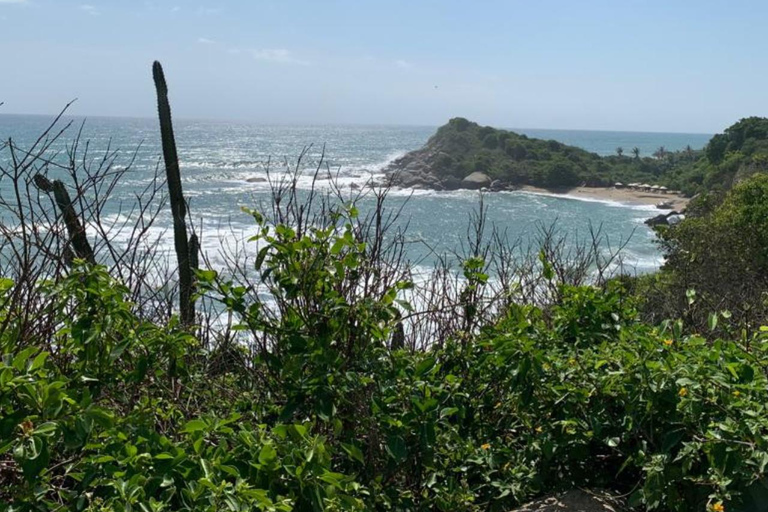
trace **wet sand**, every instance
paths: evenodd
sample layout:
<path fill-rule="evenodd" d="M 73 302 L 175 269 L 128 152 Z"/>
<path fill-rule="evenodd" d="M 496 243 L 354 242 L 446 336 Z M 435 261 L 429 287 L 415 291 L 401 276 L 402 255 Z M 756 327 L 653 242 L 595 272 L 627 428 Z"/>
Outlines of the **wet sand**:
<path fill-rule="evenodd" d="M 679 212 L 685 209 L 690 199 L 676 194 L 656 192 L 647 192 L 634 190 L 623 188 L 620 189 L 612 187 L 576 187 L 568 189 L 553 190 L 529 186 L 524 186 L 519 190 L 550 195 L 621 202 L 622 203 L 637 205 L 655 205 L 660 202 L 668 202 L 672 203 L 672 209 Z M 668 212 L 672 210 L 659 210 L 660 212 Z"/>

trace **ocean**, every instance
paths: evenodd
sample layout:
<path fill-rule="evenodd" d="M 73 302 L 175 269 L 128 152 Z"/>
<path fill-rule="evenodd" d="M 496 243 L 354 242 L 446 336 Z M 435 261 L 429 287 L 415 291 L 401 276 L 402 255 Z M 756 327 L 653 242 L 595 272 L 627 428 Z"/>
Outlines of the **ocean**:
<path fill-rule="evenodd" d="M 384 126 L 267 126 L 247 123 L 177 119 L 174 123 L 184 190 L 196 226 L 202 226 L 202 247 L 214 265 L 221 264 L 220 250 L 237 238 L 242 240 L 254 232 L 251 218 L 240 211 L 241 206 L 257 207 L 269 198 L 269 184 L 258 179 L 265 177 L 268 169 L 273 177 L 296 164 L 297 157 L 307 148 L 302 164 L 308 171 L 315 168 L 321 157 L 345 188 L 361 184 L 380 173 L 391 160 L 422 146 L 438 127 Z M 601 228 L 605 248 L 626 244 L 623 253 L 625 270 L 642 274 L 657 269 L 663 260 L 654 242 L 654 233 L 642 223 L 654 213 L 655 208 L 604 201 L 590 201 L 520 192 L 504 192 L 485 195 L 489 222 L 512 239 L 529 239 L 540 229 L 556 222 L 559 230 L 574 240 L 586 238 L 591 228 Z M 465 240 L 470 214 L 479 207 L 479 193 L 470 191 L 447 192 L 396 190 L 390 194 L 389 208 L 402 208 L 402 223 L 408 223 L 409 258 L 421 265 L 429 265 L 436 253 L 451 252 Z M 107 147 L 119 151 L 116 164 L 126 166 L 135 155 L 131 170 L 113 191 L 112 214 L 116 219 L 127 211 L 136 193 L 149 183 L 162 157 L 157 119 L 95 117 L 85 120 L 81 138 L 89 141 L 89 158 L 100 159 Z M 660 145 L 671 151 L 685 147 L 702 148 L 711 136 L 706 134 L 610 132 L 594 131 L 515 129 L 529 136 L 556 140 L 604 155 L 612 154 L 618 145 L 628 152 L 637 145 L 643 155 L 651 155 Z M 44 116 L 0 115 L 0 137 L 7 141 L 11 137 L 17 147 L 29 147 L 53 118 Z M 68 118 L 74 125 L 50 148 L 64 158 L 66 145 L 73 141 L 83 119 Z M 164 212 L 151 235 L 167 231 L 171 225 L 170 212 Z M 172 251 L 172 237 L 162 237 L 161 251 Z M 0 152 L 0 163 L 7 164 L 11 154 L 6 150 Z M 0 182 L 0 193 L 8 193 L 10 184 Z M 300 187 L 309 188 L 310 176 L 300 180 Z"/>

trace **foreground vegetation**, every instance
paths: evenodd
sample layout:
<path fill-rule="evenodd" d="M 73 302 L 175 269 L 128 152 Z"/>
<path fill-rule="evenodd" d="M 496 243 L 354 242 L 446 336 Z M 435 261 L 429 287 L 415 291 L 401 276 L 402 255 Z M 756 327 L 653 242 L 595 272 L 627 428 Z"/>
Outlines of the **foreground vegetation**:
<path fill-rule="evenodd" d="M 599 287 L 560 284 L 551 263 L 543 258 L 543 279 L 557 287 L 557 300 L 545 307 L 510 303 L 490 321 L 452 335 L 442 346 L 416 351 L 391 347 L 404 303 L 398 301 L 410 284 L 401 282 L 377 297 L 346 294 L 345 289 L 369 263 L 370 247 L 351 236 L 356 211 L 340 210 L 337 224 L 300 233 L 286 225 L 271 226 L 256 212 L 256 238 L 264 244 L 255 268 L 283 308 L 280 316 L 269 315 L 267 304 L 249 299 L 245 289 L 211 271 L 198 272 L 200 286 L 236 316 L 231 331 L 211 350 L 173 319 L 163 324 L 141 319 L 128 297 L 131 291 L 98 266 L 79 261 L 57 283 L 41 281 L 36 292 L 49 302 L 47 323 L 56 327 L 43 336 L 23 332 L 30 326 L 3 308 L 0 377 L 0 494 L 7 510 L 249 510 L 507 510 L 539 493 L 579 486 L 607 487 L 627 494 L 631 504 L 661 510 L 747 509 L 766 500 L 765 469 L 768 464 L 768 348 L 763 328 L 717 336 L 729 315 L 710 316 L 708 329 L 693 334 L 682 318 L 647 324 L 621 278 Z M 467 261 L 463 297 L 488 283 L 479 260 Z M 14 282 L 2 282 L 3 303 L 8 305 Z M 768 183 L 763 180 L 754 185 L 768 192 Z M 471 316 L 472 301 L 463 308 Z"/>
<path fill-rule="evenodd" d="M 21 154 L 11 141 L 1 148 L 12 155 L 0 174 L 14 185 L 0 202 L 6 220 L 0 227 L 0 465 L 0 510 L 237 511 L 403 510 L 504 511 L 542 494 L 579 487 L 611 488 L 639 509 L 682 511 L 763 510 L 768 498 L 768 320 L 765 307 L 768 178 L 759 175 L 695 201 L 685 222 L 658 231 L 667 262 L 658 274 L 637 278 L 610 271 L 616 261 L 599 249 L 566 251 L 564 241 L 548 230 L 528 255 L 510 249 L 498 232 L 486 232 L 482 206 L 474 218 L 458 268 L 438 267 L 425 283 L 415 280 L 386 204 L 386 190 L 373 190 L 373 207 L 363 208 L 349 195 L 297 194 L 295 174 L 274 184 L 272 205 L 251 212 L 254 222 L 251 251 L 220 269 L 181 251 L 194 279 L 184 278 L 189 293 L 179 298 L 179 284 L 165 274 L 151 243 L 140 242 L 163 204 L 141 201 L 131 239 L 119 246 L 100 215 L 108 198 L 84 192 L 122 177 L 105 157 L 96 169 L 72 147 L 64 176 L 51 182 L 41 174 L 51 144 L 45 137 Z M 162 91 L 166 164 L 178 176 L 165 82 L 158 64 L 154 73 Z M 727 137 L 722 162 L 744 149 Z M 64 178 L 75 183 L 76 201 L 63 196 Z M 195 232 L 184 240 L 196 247 Z"/>
<path fill-rule="evenodd" d="M 142 322 L 131 313 L 125 290 L 102 270 L 81 263 L 64 282 L 43 292 L 56 294 L 60 327 L 53 338 L 22 348 L 12 328 L 1 341 L 4 355 L 0 376 L 3 500 L 13 510 L 56 509 L 62 505 L 77 510 L 362 510 L 366 509 L 457 510 L 505 510 L 541 492 L 577 486 L 606 486 L 629 493 L 631 503 L 670 510 L 701 510 L 722 500 L 735 509 L 765 499 L 763 477 L 768 458 L 766 352 L 763 332 L 741 342 L 685 334 L 679 321 L 651 327 L 638 322 L 634 306 L 616 289 L 566 288 L 562 303 L 546 312 L 534 307 L 513 307 L 476 335 L 454 340 L 444 348 L 414 353 L 386 348 L 388 302 L 373 302 L 355 312 L 356 345 L 351 351 L 350 308 L 327 288 L 308 300 L 323 308 L 307 318 L 286 317 L 275 326 L 283 330 L 281 352 L 239 364 L 218 365 L 222 353 L 204 353 L 196 339 L 172 326 Z M 248 303 L 243 321 L 259 324 L 258 308 Z M 287 269 L 269 258 L 265 267 L 279 273 Z"/>

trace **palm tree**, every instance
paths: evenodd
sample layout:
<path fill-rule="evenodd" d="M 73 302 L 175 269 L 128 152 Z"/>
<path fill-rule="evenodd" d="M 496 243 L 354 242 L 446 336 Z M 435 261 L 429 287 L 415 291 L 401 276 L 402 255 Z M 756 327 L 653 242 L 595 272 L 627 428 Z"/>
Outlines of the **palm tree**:
<path fill-rule="evenodd" d="M 622 157 L 624 150 L 622 147 L 617 147 L 615 151 L 619 157 Z"/>
<path fill-rule="evenodd" d="M 662 159 L 667 155 L 667 151 L 665 147 L 661 145 L 653 155 L 655 157 L 658 159 Z"/>
<path fill-rule="evenodd" d="M 693 160 L 694 158 L 694 151 L 690 145 L 687 145 L 685 149 L 685 152 L 689 159 L 689 160 Z"/>
<path fill-rule="evenodd" d="M 639 159 L 640 150 L 638 147 L 634 147 L 632 150 L 632 152 L 634 156 L 635 159 Z"/>

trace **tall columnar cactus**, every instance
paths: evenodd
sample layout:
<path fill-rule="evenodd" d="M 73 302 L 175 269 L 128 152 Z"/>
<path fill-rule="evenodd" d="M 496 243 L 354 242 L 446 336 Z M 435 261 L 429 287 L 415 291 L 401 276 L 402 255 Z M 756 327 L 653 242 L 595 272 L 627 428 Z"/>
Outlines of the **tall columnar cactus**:
<path fill-rule="evenodd" d="M 194 322 L 194 279 L 192 258 L 197 259 L 197 243 L 191 243 L 187 236 L 186 215 L 186 205 L 182 190 L 178 158 L 173 131 L 167 85 L 161 64 L 156 60 L 153 65 L 153 77 L 156 89 L 164 160 L 165 164 L 170 201 L 173 218 L 175 252 L 177 256 L 179 277 L 180 313 L 182 324 L 188 326 Z M 194 257 L 189 249 L 191 244 L 195 249 Z"/>
<path fill-rule="evenodd" d="M 66 188 L 63 182 L 59 180 L 55 180 L 52 182 L 39 173 L 34 176 L 34 182 L 39 189 L 48 194 L 52 193 L 57 207 L 68 231 L 70 244 L 76 256 L 90 263 L 95 263 L 95 258 L 93 250 L 87 238 L 85 228 L 80 222 Z"/>

